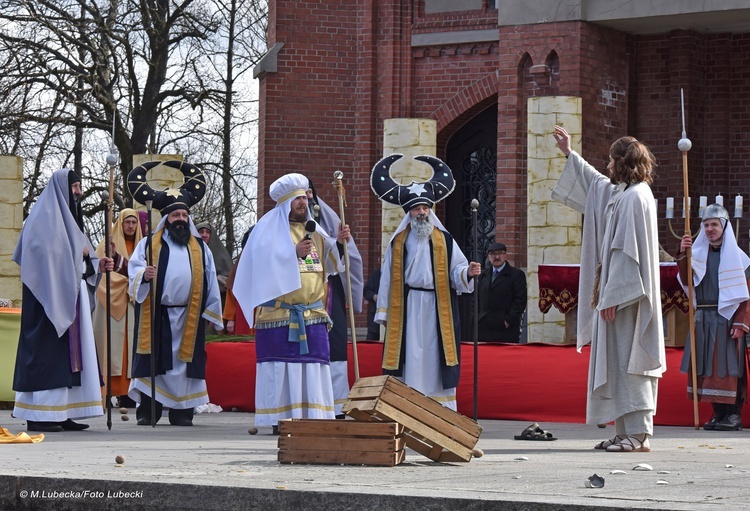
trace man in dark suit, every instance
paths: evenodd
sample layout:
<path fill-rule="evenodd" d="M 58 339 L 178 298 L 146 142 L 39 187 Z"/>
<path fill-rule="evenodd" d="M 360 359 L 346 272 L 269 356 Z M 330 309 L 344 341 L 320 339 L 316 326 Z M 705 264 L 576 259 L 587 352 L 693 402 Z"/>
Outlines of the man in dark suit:
<path fill-rule="evenodd" d="M 488 250 L 488 257 L 492 266 L 483 270 L 479 278 L 478 292 L 479 296 L 479 340 L 513 343 L 519 343 L 521 319 L 526 306 L 527 298 L 526 276 L 522 270 L 512 267 L 506 260 L 507 256 L 505 244 L 500 243 L 493 243 Z"/>

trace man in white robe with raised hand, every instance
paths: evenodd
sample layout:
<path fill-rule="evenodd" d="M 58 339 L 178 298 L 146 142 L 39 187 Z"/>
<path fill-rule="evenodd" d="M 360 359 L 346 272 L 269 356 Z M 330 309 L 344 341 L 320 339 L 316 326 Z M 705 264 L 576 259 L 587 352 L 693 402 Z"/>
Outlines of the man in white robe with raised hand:
<path fill-rule="evenodd" d="M 621 137 L 609 149 L 608 177 L 601 174 L 571 148 L 570 136 L 564 128 L 556 126 L 554 136 L 567 161 L 561 177 L 552 192 L 552 198 L 584 214 L 579 293 L 577 340 L 579 351 L 585 344 L 591 344 L 587 399 L 587 424 L 615 423 L 615 437 L 595 444 L 595 448 L 612 452 L 650 452 L 649 437 L 653 436 L 653 416 L 656 410 L 658 380 L 666 369 L 661 307 L 658 253 L 659 247 L 655 203 L 650 187 L 655 160 L 647 147 L 632 137 Z"/>

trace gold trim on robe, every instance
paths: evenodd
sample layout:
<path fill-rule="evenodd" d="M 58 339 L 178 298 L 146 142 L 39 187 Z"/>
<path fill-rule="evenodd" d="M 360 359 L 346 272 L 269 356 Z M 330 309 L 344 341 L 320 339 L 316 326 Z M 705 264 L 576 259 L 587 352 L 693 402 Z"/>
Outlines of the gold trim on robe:
<path fill-rule="evenodd" d="M 399 369 L 403 337 L 404 316 L 406 309 L 404 290 L 404 249 L 406 238 L 411 230 L 409 225 L 406 229 L 397 234 L 392 244 L 391 283 L 388 303 L 389 307 L 384 346 L 382 368 L 388 370 L 395 370 Z M 450 262 L 448 258 L 446 239 L 442 232 L 434 228 L 431 234 L 433 260 L 432 264 L 435 286 L 437 313 L 446 365 L 450 367 L 458 365 L 458 355 L 456 347 L 452 305 L 450 290 Z"/>
<path fill-rule="evenodd" d="M 191 277 L 190 300 L 187 307 L 187 316 L 178 352 L 178 360 L 185 362 L 192 362 L 195 347 L 198 325 L 201 317 L 204 271 L 203 255 L 202 250 L 196 238 L 191 235 L 189 239 L 188 248 L 191 270 Z M 158 278 L 154 278 L 155 285 L 153 290 L 146 298 L 141 305 L 139 323 L 139 336 L 137 354 L 151 354 L 151 296 L 159 292 L 158 284 Z M 154 234 L 152 241 L 153 256 L 152 261 L 159 261 L 164 230 Z"/>

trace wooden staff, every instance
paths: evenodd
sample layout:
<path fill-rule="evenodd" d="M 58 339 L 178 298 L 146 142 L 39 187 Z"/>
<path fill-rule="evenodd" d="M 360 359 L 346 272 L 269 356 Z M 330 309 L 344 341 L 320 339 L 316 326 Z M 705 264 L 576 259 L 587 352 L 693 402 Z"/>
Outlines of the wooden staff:
<path fill-rule="evenodd" d="M 691 379 L 693 393 L 694 425 L 696 430 L 700 429 L 699 423 L 697 374 L 695 329 L 694 318 L 694 292 L 693 273 L 691 261 L 692 252 L 692 248 L 687 248 L 685 253 L 687 268 L 687 274 L 688 302 L 689 306 L 688 317 L 690 332 L 690 347 Z M 684 233 L 692 236 L 690 224 L 689 203 L 688 169 L 687 154 L 692 146 L 691 141 L 686 137 L 685 122 L 683 89 L 681 89 L 682 131 L 682 137 L 678 142 L 678 148 L 682 153 L 684 189 L 684 201 L 685 220 Z"/>
<path fill-rule="evenodd" d="M 150 374 L 151 396 L 151 425 L 155 428 L 156 420 L 155 380 L 156 366 L 155 339 L 155 302 L 154 297 L 156 274 L 149 283 L 150 317 L 150 324 L 151 328 L 150 337 Z M 145 203 L 147 210 L 147 225 L 148 229 L 147 250 L 147 266 L 153 266 L 152 225 L 151 217 L 152 209 L 152 200 L 146 200 Z"/>
<path fill-rule="evenodd" d="M 474 361 L 473 401 L 473 418 L 476 422 L 478 415 L 478 326 L 479 304 L 479 276 L 475 279 L 473 303 L 474 308 L 473 327 Z M 479 203 L 477 199 L 472 199 L 471 204 L 473 227 L 474 261 L 479 261 L 478 252 L 478 229 L 477 214 Z"/>
<path fill-rule="evenodd" d="M 354 313 L 352 293 L 350 265 L 348 249 L 348 243 L 344 243 L 344 256 L 347 291 L 348 308 L 351 332 L 355 377 L 355 381 L 359 379 L 359 371 Z M 343 176 L 343 172 L 337 170 L 334 173 L 334 186 L 336 187 L 339 201 L 339 214 L 341 221 L 341 226 L 346 225 L 345 218 L 345 190 L 342 183 Z"/>

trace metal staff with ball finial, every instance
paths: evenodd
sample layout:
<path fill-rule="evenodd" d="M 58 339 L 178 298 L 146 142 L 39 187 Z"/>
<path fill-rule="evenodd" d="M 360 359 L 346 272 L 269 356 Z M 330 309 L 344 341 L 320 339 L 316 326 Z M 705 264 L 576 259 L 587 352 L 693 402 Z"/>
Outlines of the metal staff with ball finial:
<path fill-rule="evenodd" d="M 473 398 L 473 418 L 476 422 L 478 415 L 478 327 L 479 305 L 479 293 L 478 282 L 476 282 L 473 297 L 474 314 L 473 321 L 474 367 Z M 479 262 L 478 249 L 478 226 L 477 215 L 479 203 L 476 198 L 471 200 L 471 206 L 473 226 L 473 239 L 474 251 L 473 256 L 475 261 Z"/>
<path fill-rule="evenodd" d="M 690 349 L 691 377 L 694 414 L 694 425 L 696 430 L 699 429 L 698 396 L 696 357 L 695 351 L 696 347 L 695 337 L 694 310 L 694 292 L 693 273 L 691 261 L 692 250 L 689 246 L 685 251 L 687 267 L 688 309 L 688 317 L 690 332 Z M 692 142 L 686 137 L 684 102 L 683 88 L 681 91 L 682 133 L 682 138 L 678 141 L 678 148 L 682 153 L 684 189 L 684 196 L 686 211 L 689 200 L 688 171 L 687 153 L 692 148 Z M 691 236 L 690 218 L 690 214 L 685 214 L 685 220 L 684 233 Z"/>
<path fill-rule="evenodd" d="M 107 366 L 106 370 L 107 374 L 106 389 L 107 429 L 111 431 L 112 423 L 111 416 L 112 402 L 112 394 L 111 387 L 112 379 L 111 375 L 112 369 L 112 356 L 111 351 L 112 347 L 111 330 L 111 275 L 108 270 L 105 275 L 106 305 L 106 349 L 107 355 L 106 362 Z M 118 160 L 118 156 L 116 148 L 114 144 L 114 131 L 115 119 L 113 113 L 113 129 L 110 150 L 106 157 L 106 162 L 109 169 L 109 173 L 108 194 L 106 198 L 105 229 L 105 241 L 104 245 L 106 258 L 112 257 L 111 250 L 111 231 L 113 207 L 114 187 L 114 170 Z"/>

